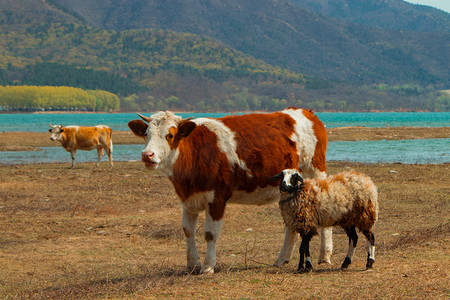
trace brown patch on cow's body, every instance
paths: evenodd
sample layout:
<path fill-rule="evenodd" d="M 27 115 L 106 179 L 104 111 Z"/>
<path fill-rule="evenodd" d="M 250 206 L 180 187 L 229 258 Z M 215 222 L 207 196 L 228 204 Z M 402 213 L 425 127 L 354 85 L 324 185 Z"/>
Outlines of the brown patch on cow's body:
<path fill-rule="evenodd" d="M 283 113 L 272 113 L 270 114 L 254 114 L 239 116 L 231 116 L 222 118 L 221 121 L 234 132 L 237 143 L 237 154 L 239 158 L 245 162 L 252 175 L 251 179 L 238 177 L 241 181 L 237 183 L 240 190 L 252 191 L 258 186 L 263 187 L 269 184 L 275 186 L 276 183 L 268 182 L 268 178 L 278 173 L 287 168 L 294 168 L 298 167 L 299 159 L 297 152 L 296 145 L 290 138 L 294 131 L 295 121 L 289 116 Z"/>

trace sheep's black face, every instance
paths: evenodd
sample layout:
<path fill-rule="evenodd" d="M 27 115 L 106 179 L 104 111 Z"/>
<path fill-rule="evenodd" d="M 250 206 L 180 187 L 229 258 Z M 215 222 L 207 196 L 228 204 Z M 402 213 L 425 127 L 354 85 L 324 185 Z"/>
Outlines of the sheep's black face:
<path fill-rule="evenodd" d="M 283 176 L 283 178 L 280 185 L 280 191 L 283 192 L 289 193 L 291 194 L 295 192 L 300 188 L 303 183 L 303 179 L 302 178 L 297 172 L 295 169 L 287 169 L 282 172 Z"/>

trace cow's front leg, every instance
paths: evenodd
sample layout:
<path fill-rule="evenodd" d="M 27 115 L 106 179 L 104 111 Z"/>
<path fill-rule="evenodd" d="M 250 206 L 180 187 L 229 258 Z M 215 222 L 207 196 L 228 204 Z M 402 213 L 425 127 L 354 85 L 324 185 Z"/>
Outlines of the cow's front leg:
<path fill-rule="evenodd" d="M 71 168 L 74 169 L 75 167 L 75 166 L 76 150 L 72 150 L 71 153 L 72 164 Z"/>
<path fill-rule="evenodd" d="M 293 231 L 286 227 L 285 230 L 285 236 L 283 244 L 282 249 L 281 249 L 278 257 L 273 265 L 278 267 L 282 267 L 285 264 L 289 262 L 291 254 L 292 254 L 293 247 L 297 239 L 298 235 L 295 231 Z"/>
<path fill-rule="evenodd" d="M 183 207 L 182 216 L 182 224 L 184 232 L 186 237 L 187 249 L 187 267 L 189 272 L 193 271 L 198 272 L 202 266 L 199 262 L 199 257 L 196 245 L 195 236 L 197 225 L 198 217 L 198 213 L 192 213 L 188 211 L 185 207 Z"/>
<path fill-rule="evenodd" d="M 205 230 L 205 239 L 207 243 L 207 248 L 205 256 L 204 264 L 202 268 L 201 273 L 206 274 L 210 274 L 214 273 L 214 268 L 216 264 L 216 244 L 220 234 L 222 225 L 223 219 L 215 220 L 211 215 L 210 209 L 206 212 L 204 228 Z"/>

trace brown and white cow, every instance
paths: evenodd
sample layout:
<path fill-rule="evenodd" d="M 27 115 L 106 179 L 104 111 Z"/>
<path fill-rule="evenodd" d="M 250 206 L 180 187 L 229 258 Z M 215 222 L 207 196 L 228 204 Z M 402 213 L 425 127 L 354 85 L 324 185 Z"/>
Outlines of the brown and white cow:
<path fill-rule="evenodd" d="M 93 127 L 69 126 L 53 125 L 49 124 L 51 128 L 48 130 L 51 134 L 50 139 L 53 141 L 59 141 L 67 152 L 71 152 L 72 164 L 71 168 L 75 168 L 75 159 L 77 150 L 90 150 L 97 149 L 98 159 L 96 165 L 98 167 L 103 155 L 103 148 L 108 156 L 109 162 L 111 167 L 113 166 L 112 157 L 113 148 L 112 139 L 112 132 L 111 128 L 105 125 L 98 125 Z"/>
<path fill-rule="evenodd" d="M 159 112 L 147 117 L 138 114 L 146 123 L 139 119 L 128 122 L 128 126 L 138 136 L 145 138 L 146 144 L 142 154 L 142 160 L 148 169 L 162 169 L 172 182 L 183 208 L 182 223 L 187 243 L 187 265 L 189 269 L 200 268 L 199 257 L 195 241 L 195 235 L 199 211 L 206 210 L 204 229 L 207 248 L 202 273 L 213 273 L 216 262 L 216 243 L 220 234 L 225 207 L 229 203 L 252 204 L 261 205 L 280 200 L 278 182 L 269 182 L 269 178 L 287 168 L 297 168 L 301 170 L 303 177 L 326 178 L 326 159 L 327 135 L 323 124 L 311 111 L 294 108 L 289 108 L 280 112 L 264 114 L 250 114 L 238 116 L 228 116 L 218 119 L 206 118 L 184 119 L 170 112 Z M 297 235 L 294 231 L 286 229 L 284 243 L 279 255 L 274 265 L 281 266 L 289 260 Z M 332 245 L 331 236 L 331 228 L 322 229 L 322 242 L 319 262 L 330 262 Z"/>

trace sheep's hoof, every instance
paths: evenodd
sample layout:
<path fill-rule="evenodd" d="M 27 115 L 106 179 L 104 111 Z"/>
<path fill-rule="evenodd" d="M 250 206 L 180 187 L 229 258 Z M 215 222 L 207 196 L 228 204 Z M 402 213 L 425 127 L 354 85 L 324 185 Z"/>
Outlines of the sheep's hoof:
<path fill-rule="evenodd" d="M 367 260 L 366 269 L 372 269 L 374 261 L 375 260 L 370 258 Z"/>
<path fill-rule="evenodd" d="M 347 269 L 348 267 L 351 263 L 351 259 L 347 256 L 341 266 L 341 269 Z"/>
<path fill-rule="evenodd" d="M 313 268 L 312 269 L 312 265 L 308 264 L 310 265 L 306 264 L 306 266 L 298 269 L 297 272 L 297 273 L 302 274 L 311 272 Z"/>

